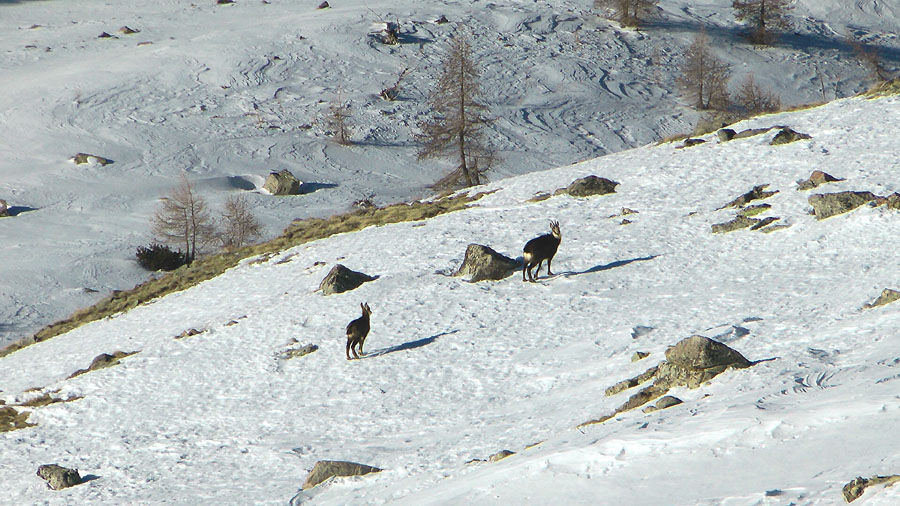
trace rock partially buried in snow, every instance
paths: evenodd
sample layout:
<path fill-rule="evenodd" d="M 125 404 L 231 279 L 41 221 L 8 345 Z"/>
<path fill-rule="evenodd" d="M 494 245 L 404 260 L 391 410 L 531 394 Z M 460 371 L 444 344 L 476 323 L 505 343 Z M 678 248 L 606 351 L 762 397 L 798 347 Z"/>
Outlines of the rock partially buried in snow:
<path fill-rule="evenodd" d="M 115 162 L 106 158 L 98 156 L 85 153 L 77 153 L 71 160 L 76 164 L 98 164 L 104 166 Z"/>
<path fill-rule="evenodd" d="M 842 489 L 842 496 L 847 503 L 852 502 L 860 497 L 864 493 L 865 489 L 871 486 L 882 484 L 886 486 L 890 486 L 900 481 L 900 475 L 891 475 L 889 476 L 876 476 L 872 478 L 868 478 L 858 477 L 846 484 Z"/>
<path fill-rule="evenodd" d="M 336 461 L 325 460 L 318 461 L 310 472 L 302 486 L 302 490 L 307 490 L 333 477 L 338 477 L 361 476 L 382 471 L 382 469 L 373 466 L 345 461 Z"/>
<path fill-rule="evenodd" d="M 798 182 L 798 191 L 804 191 L 813 189 L 823 184 L 834 182 L 844 181 L 844 179 L 838 178 L 819 170 L 814 170 L 807 180 L 801 181 Z"/>
<path fill-rule="evenodd" d="M 864 308 L 868 309 L 888 304 L 897 301 L 900 297 L 900 291 L 895 290 L 886 288 L 877 299 L 873 302 L 869 304 L 865 304 Z"/>
<path fill-rule="evenodd" d="M 336 264 L 326 276 L 320 284 L 319 289 L 326 295 L 341 293 L 355 289 L 366 282 L 374 281 L 377 277 L 370 276 L 361 272 L 354 271 L 341 264 Z"/>
<path fill-rule="evenodd" d="M 8 205 L 6 201 L 2 199 L 0 199 L 0 217 L 7 217 L 8 215 Z"/>
<path fill-rule="evenodd" d="M 798 141 L 811 139 L 810 135 L 794 131 L 790 128 L 784 127 L 776 134 L 770 143 L 770 145 L 778 145 L 790 143 Z"/>
<path fill-rule="evenodd" d="M 521 267 L 521 263 L 503 255 L 486 246 L 475 244 L 468 244 L 463 263 L 453 276 L 471 276 L 469 281 L 474 282 L 486 280 L 500 280 L 510 275 L 513 270 Z"/>
<path fill-rule="evenodd" d="M 515 454 L 516 453 L 509 450 L 502 450 L 494 454 L 489 457 L 489 462 L 494 463 L 504 459 Z"/>
<path fill-rule="evenodd" d="M 808 197 L 808 202 L 813 208 L 817 220 L 822 220 L 834 216 L 848 212 L 867 203 L 878 200 L 878 196 L 870 192 L 845 191 L 836 193 L 818 194 L 812 195 Z"/>
<path fill-rule="evenodd" d="M 565 192 L 572 196 L 579 197 L 584 197 L 614 193 L 616 187 L 620 184 L 608 179 L 599 177 L 595 175 L 590 175 L 573 181 L 569 186 L 565 188 Z"/>
<path fill-rule="evenodd" d="M 667 395 L 662 397 L 658 400 L 654 406 L 649 406 L 641 410 L 645 413 L 649 413 L 660 410 L 668 408 L 683 403 L 683 400 L 673 396 Z"/>
<path fill-rule="evenodd" d="M 77 470 L 63 467 L 56 464 L 40 465 L 36 474 L 47 482 L 48 487 L 54 490 L 59 490 L 71 487 L 79 484 L 83 481 Z"/>
<path fill-rule="evenodd" d="M 263 188 L 273 195 L 296 195 L 300 193 L 301 182 L 287 169 L 283 169 L 280 171 L 270 173 L 266 179 Z"/>
<path fill-rule="evenodd" d="M 69 379 L 79 376 L 88 372 L 111 367 L 119 364 L 120 359 L 136 354 L 138 352 L 126 352 L 118 351 L 112 354 L 103 353 L 94 358 L 88 369 L 81 369 L 69 376 Z"/>

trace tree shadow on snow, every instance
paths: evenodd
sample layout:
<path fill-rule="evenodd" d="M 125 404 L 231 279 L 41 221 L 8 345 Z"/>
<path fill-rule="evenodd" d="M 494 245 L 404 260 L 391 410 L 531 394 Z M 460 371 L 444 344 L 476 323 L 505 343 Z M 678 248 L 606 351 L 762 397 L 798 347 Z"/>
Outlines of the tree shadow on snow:
<path fill-rule="evenodd" d="M 634 262 L 653 260 L 660 255 L 652 255 L 650 256 L 642 257 L 625 260 L 615 261 L 607 264 L 597 265 L 586 270 L 578 272 L 574 271 L 564 272 L 560 275 L 568 277 L 578 275 L 594 273 L 608 270 L 624 266 Z"/>
<path fill-rule="evenodd" d="M 458 329 L 447 332 L 444 332 L 425 338 L 382 349 L 366 354 L 364 358 L 373 358 L 395 352 L 411 350 L 425 346 L 432 343 L 441 337 L 455 333 L 459 331 Z"/>

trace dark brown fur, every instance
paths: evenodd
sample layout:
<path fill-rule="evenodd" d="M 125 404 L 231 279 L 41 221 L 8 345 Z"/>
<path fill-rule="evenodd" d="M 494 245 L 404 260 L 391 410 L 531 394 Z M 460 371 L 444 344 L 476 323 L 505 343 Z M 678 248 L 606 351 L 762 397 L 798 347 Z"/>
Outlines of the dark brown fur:
<path fill-rule="evenodd" d="M 557 251 L 561 241 L 561 234 L 558 221 L 551 221 L 551 234 L 546 234 L 528 241 L 524 247 L 523 264 L 523 281 L 526 281 L 526 271 L 531 282 L 536 281 L 531 271 L 536 265 L 538 276 L 543 260 L 547 260 L 547 270 L 548 276 L 552 276 L 551 267 L 551 262 L 553 257 Z"/>
<path fill-rule="evenodd" d="M 363 349 L 363 345 L 370 329 L 370 316 L 372 312 L 367 303 L 361 303 L 362 316 L 352 321 L 347 325 L 346 332 L 347 337 L 346 354 L 347 360 L 351 360 L 350 353 L 353 352 L 354 358 L 359 359 L 361 355 L 364 356 Z"/>

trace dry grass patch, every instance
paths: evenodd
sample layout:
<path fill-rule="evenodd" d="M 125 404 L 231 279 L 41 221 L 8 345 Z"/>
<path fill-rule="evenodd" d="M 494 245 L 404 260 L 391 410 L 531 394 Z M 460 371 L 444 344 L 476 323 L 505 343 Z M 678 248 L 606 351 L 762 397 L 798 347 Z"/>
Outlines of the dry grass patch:
<path fill-rule="evenodd" d="M 36 424 L 26 422 L 31 412 L 20 412 L 11 407 L 5 406 L 0 406 L 0 433 L 35 426 Z"/>
<path fill-rule="evenodd" d="M 162 296 L 189 288 L 199 283 L 213 278 L 239 263 L 242 259 L 263 255 L 271 255 L 304 243 L 329 237 L 336 234 L 357 231 L 367 227 L 410 221 L 418 221 L 469 207 L 471 203 L 492 192 L 481 192 L 471 196 L 466 193 L 442 196 L 434 200 L 397 204 L 379 208 L 355 211 L 326 218 L 317 218 L 294 221 L 281 236 L 266 242 L 200 258 L 157 279 L 150 280 L 125 291 L 116 291 L 93 306 L 75 312 L 70 317 L 43 328 L 32 337 L 14 343 L 0 350 L 0 357 L 6 356 L 33 343 L 44 341 L 72 330 L 88 323 L 123 312 Z"/>
<path fill-rule="evenodd" d="M 880 82 L 871 89 L 864 93 L 863 95 L 871 98 L 876 98 L 896 95 L 900 95 L 900 78 L 896 78 L 891 80 Z"/>

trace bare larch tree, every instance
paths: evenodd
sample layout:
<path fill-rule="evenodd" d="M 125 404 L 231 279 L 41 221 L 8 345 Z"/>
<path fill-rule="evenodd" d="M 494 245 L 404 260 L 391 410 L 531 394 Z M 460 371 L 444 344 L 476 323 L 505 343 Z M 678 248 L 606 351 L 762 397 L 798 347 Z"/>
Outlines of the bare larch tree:
<path fill-rule="evenodd" d="M 791 25 L 787 13 L 794 8 L 793 0 L 733 0 L 732 5 L 737 21 L 746 22 L 751 26 L 750 39 L 754 44 L 771 44 L 777 32 L 781 32 L 789 29 Z"/>
<path fill-rule="evenodd" d="M 436 186 L 454 187 L 459 185 L 461 180 L 467 186 L 481 184 L 483 175 L 494 161 L 493 153 L 486 143 L 484 127 L 492 121 L 484 115 L 488 108 L 478 101 L 480 90 L 479 78 L 480 71 L 474 59 L 466 34 L 459 33 L 451 40 L 449 50 L 442 62 L 441 74 L 430 97 L 433 117 L 418 124 L 422 132 L 418 137 L 423 144 L 417 155 L 419 159 L 451 155 L 459 160 L 457 168 L 438 182 Z"/>
<path fill-rule="evenodd" d="M 612 18 L 619 22 L 624 26 L 640 26 L 642 20 L 652 14 L 659 0 L 594 0 L 594 8 L 606 10 Z"/>
<path fill-rule="evenodd" d="M 750 115 L 779 111 L 781 107 L 780 98 L 774 93 L 767 89 L 763 88 L 758 84 L 752 75 L 747 75 L 738 88 L 736 96 L 734 101 Z"/>
<path fill-rule="evenodd" d="M 345 146 L 351 143 L 350 137 L 352 133 L 350 104 L 343 100 L 342 92 L 339 90 L 334 100 L 330 103 L 326 119 L 326 126 L 332 133 L 332 138 L 338 143 Z"/>
<path fill-rule="evenodd" d="M 704 110 L 726 110 L 728 103 L 728 96 L 727 87 L 731 72 L 728 65 L 714 56 L 711 49 L 709 39 L 705 31 L 701 31 L 695 37 L 693 42 L 686 51 L 677 81 L 697 109 Z"/>
<path fill-rule="evenodd" d="M 222 229 L 220 237 L 223 247 L 228 250 L 236 249 L 257 239 L 261 236 L 262 227 L 251 211 L 249 203 L 244 195 L 233 195 L 226 200 L 222 217 Z"/>
<path fill-rule="evenodd" d="M 152 219 L 152 232 L 157 240 L 171 245 L 184 247 L 183 251 L 189 262 L 193 260 L 203 247 L 211 243 L 215 237 L 215 227 L 206 202 L 202 197 L 195 193 L 190 181 L 182 174 L 180 183 L 171 193 L 161 199 L 160 205 Z"/>

